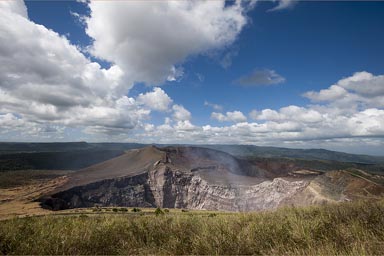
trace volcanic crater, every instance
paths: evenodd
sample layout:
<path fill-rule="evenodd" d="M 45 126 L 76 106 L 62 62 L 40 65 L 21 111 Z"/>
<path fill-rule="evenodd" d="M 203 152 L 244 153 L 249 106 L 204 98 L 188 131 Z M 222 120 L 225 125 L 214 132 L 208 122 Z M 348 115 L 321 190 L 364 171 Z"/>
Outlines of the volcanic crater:
<path fill-rule="evenodd" d="M 278 162 L 258 162 L 237 158 L 227 153 L 212 149 L 193 147 L 170 146 L 161 148 L 153 146 L 131 150 L 122 155 L 104 162 L 91 166 L 68 175 L 65 182 L 40 198 L 42 207 L 53 210 L 101 206 L 145 207 L 177 208 L 234 211 L 250 211 L 272 209 L 287 205 L 305 205 L 332 202 L 347 201 L 357 198 L 356 194 L 375 197 L 384 194 L 384 186 L 357 175 L 353 175 L 347 171 L 338 170 L 325 172 L 321 170 L 305 170 L 293 164 L 282 161 Z M 370 187 L 373 192 L 350 190 L 353 183 Z"/>

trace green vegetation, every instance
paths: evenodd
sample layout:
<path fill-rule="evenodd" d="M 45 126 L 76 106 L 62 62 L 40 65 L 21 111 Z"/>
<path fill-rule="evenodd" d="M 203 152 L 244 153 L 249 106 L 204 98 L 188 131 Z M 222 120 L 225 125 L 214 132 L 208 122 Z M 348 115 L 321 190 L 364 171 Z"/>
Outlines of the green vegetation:
<path fill-rule="evenodd" d="M 164 215 L 164 212 L 160 209 L 162 208 L 158 208 L 155 210 L 155 214 L 158 216 L 159 215 Z"/>
<path fill-rule="evenodd" d="M 0 253 L 5 254 L 139 254 L 289 254 L 312 255 L 316 254 L 335 255 L 353 254 L 358 255 L 368 254 L 379 255 L 384 251 L 384 201 L 372 203 L 361 202 L 305 208 L 286 208 L 271 212 L 253 213 L 224 213 L 216 212 L 214 216 L 209 212 L 196 212 L 192 211 L 187 214 L 171 210 L 170 213 L 156 217 L 154 212 L 142 216 L 130 213 L 122 214 L 99 214 L 85 215 L 30 217 L 0 221 Z"/>
<path fill-rule="evenodd" d="M 250 157 L 273 158 L 290 158 L 308 160 L 323 160 L 343 162 L 357 163 L 366 164 L 384 164 L 384 156 L 375 156 L 363 155 L 351 154 L 340 152 L 333 151 L 322 149 L 294 149 L 290 148 L 270 147 L 263 147 L 251 145 L 200 145 L 201 147 L 210 148 L 226 152 L 232 155 L 240 157 Z"/>

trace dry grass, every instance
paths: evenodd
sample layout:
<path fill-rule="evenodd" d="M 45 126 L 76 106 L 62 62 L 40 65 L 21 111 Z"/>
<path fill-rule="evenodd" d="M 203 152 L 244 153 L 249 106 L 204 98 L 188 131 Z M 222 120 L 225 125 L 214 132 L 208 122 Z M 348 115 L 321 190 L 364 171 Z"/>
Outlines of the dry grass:
<path fill-rule="evenodd" d="M 128 213 L 81 215 L 32 217 L 6 220 L 0 222 L 0 253 L 7 254 L 158 254 L 320 254 L 334 255 L 347 254 L 381 254 L 384 250 L 384 202 L 358 202 L 338 205 L 330 205 L 306 208 L 286 208 L 271 212 L 255 213 L 199 213 L 176 210 L 156 216 L 153 209 L 151 214 L 136 214 Z"/>
<path fill-rule="evenodd" d="M 13 216 L 22 216 L 36 214 L 47 214 L 49 211 L 42 209 L 38 202 L 34 202 L 34 200 L 45 194 L 66 182 L 66 177 L 61 175 L 68 173 L 68 171 L 13 171 L 11 172 L 0 172 L 0 219 L 9 218 Z M 53 180 L 52 177 L 58 177 Z"/>
<path fill-rule="evenodd" d="M 0 171 L 0 189 L 7 189 L 20 186 L 32 185 L 38 183 L 47 181 L 73 172 L 71 171 L 57 170 L 19 170 L 15 171 Z"/>

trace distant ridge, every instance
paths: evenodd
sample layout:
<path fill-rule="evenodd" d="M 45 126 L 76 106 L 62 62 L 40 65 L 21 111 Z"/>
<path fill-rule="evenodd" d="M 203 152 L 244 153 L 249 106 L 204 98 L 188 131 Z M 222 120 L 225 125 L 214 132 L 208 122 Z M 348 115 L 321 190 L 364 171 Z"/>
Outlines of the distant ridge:
<path fill-rule="evenodd" d="M 150 144 L 128 143 L 98 143 L 76 142 L 28 143 L 0 142 L 0 170 L 25 169 L 80 169 L 112 158 L 118 156 L 131 149 L 139 149 L 147 146 Z M 264 147 L 252 145 L 183 145 L 186 146 L 196 146 L 213 149 L 225 152 L 240 158 L 285 158 L 322 161 L 333 161 L 358 164 L 359 166 L 368 165 L 381 165 L 375 169 L 381 172 L 384 168 L 384 156 L 375 156 L 351 154 L 321 149 L 296 149 L 276 147 Z M 155 144 L 160 147 L 171 146 L 181 146 L 176 144 Z"/>
<path fill-rule="evenodd" d="M 299 149 L 276 147 L 269 147 L 250 145 L 199 145 L 202 147 L 213 148 L 219 150 L 238 156 L 246 157 L 251 156 L 265 157 L 267 158 L 271 157 L 275 158 L 280 157 L 294 158 L 310 160 L 325 160 L 345 162 L 361 163 L 370 164 L 380 164 L 384 163 L 384 156 L 376 156 L 357 154 L 351 154 L 342 152 L 334 151 L 323 149 Z"/>

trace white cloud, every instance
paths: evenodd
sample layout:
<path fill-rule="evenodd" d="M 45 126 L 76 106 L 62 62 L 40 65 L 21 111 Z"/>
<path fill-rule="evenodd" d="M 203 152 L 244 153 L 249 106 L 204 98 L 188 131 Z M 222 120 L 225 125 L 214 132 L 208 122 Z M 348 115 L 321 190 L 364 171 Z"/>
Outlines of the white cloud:
<path fill-rule="evenodd" d="M 369 107 L 370 108 L 374 107 L 379 108 L 384 107 L 384 75 L 380 75 L 376 76 L 370 73 L 364 71 L 362 72 L 358 72 L 349 77 L 341 79 L 335 84 L 326 89 L 321 90 L 318 92 L 312 91 L 304 93 L 304 96 L 315 102 L 327 102 L 333 106 L 344 109 L 350 109 L 365 108 Z"/>
<path fill-rule="evenodd" d="M 144 94 L 140 94 L 137 98 L 137 102 L 146 106 L 150 109 L 164 112 L 169 110 L 169 107 L 172 102 L 172 100 L 161 88 L 157 87 L 155 87 L 152 92 L 148 92 Z"/>
<path fill-rule="evenodd" d="M 367 97 L 371 97 L 379 95 L 384 95 L 384 75 L 376 76 L 370 73 L 363 71 L 365 72 L 357 72 L 352 76 L 347 78 L 341 79 L 338 83 L 341 87 L 354 92 L 357 94 Z"/>
<path fill-rule="evenodd" d="M 207 52 L 225 47 L 234 42 L 247 21 L 245 13 L 253 3 L 243 2 L 238 2 L 226 7 L 224 1 L 161 1 L 153 2 L 132 0 L 134 1 L 116 1 L 112 2 L 94 1 L 89 2 L 90 16 L 87 20 L 87 34 L 94 39 L 91 51 L 93 55 L 119 65 L 131 79 L 152 84 L 159 84 L 167 79 L 174 77 L 175 65 L 180 64 L 189 56 Z"/>
<path fill-rule="evenodd" d="M 151 3 L 140 1 L 105 3 L 88 2 L 91 16 L 86 18 L 77 13 L 71 13 L 75 18 L 86 22 L 88 34 L 94 38 L 94 43 L 90 49 L 95 56 L 111 61 L 113 65 L 108 69 L 103 69 L 97 62 L 93 62 L 83 55 L 79 48 L 71 44 L 66 37 L 33 22 L 28 19 L 26 7 L 22 1 L 2 1 L 0 5 L 0 64 L 0 113 L 9 128 L 11 123 L 15 125 L 34 128 L 28 130 L 47 131 L 55 127 L 78 128 L 89 134 L 103 134 L 118 136 L 132 132 L 136 129 L 151 130 L 152 124 L 145 123 L 150 119 L 151 110 L 167 112 L 173 101 L 161 88 L 154 88 L 151 92 L 140 94 L 137 99 L 127 96 L 135 81 L 143 81 L 149 83 L 178 80 L 183 76 L 183 70 L 180 64 L 190 55 L 205 53 L 226 47 L 234 41 L 247 21 L 246 13 L 255 3 L 236 3 L 226 7 L 224 1 L 174 2 L 175 1 Z M 178 127 L 191 128 L 191 113 L 181 105 L 173 105 L 171 114 Z"/>
<path fill-rule="evenodd" d="M 172 66 L 172 67 L 169 74 L 167 78 L 167 81 L 179 81 L 181 80 L 183 75 L 184 75 L 184 69 L 182 67 L 178 67 Z"/>
<path fill-rule="evenodd" d="M 28 18 L 27 9 L 23 1 L 21 0 L 13 0 L 9 1 L 0 1 L 0 10 L 2 10 L 23 16 L 23 17 Z"/>
<path fill-rule="evenodd" d="M 234 111 L 232 112 L 227 112 L 224 114 L 216 112 L 212 112 L 211 117 L 213 119 L 215 119 L 219 121 L 220 122 L 234 122 L 236 123 L 243 122 L 247 121 L 247 119 L 243 113 L 239 111 Z"/>
<path fill-rule="evenodd" d="M 182 121 L 178 121 L 175 127 L 176 130 L 181 131 L 192 131 L 196 129 L 196 125 L 195 127 L 189 120 L 186 120 Z"/>
<path fill-rule="evenodd" d="M 319 112 L 315 110 L 296 106 L 292 105 L 290 106 L 284 107 L 277 111 L 269 109 L 265 109 L 259 112 L 255 110 L 250 113 L 250 117 L 255 120 L 259 120 L 282 121 L 295 121 L 309 123 L 317 123 L 323 121 L 322 116 Z"/>
<path fill-rule="evenodd" d="M 359 112 L 355 114 L 347 121 L 346 126 L 349 131 L 350 129 L 352 136 L 367 136 L 384 135 L 384 110 L 374 109 L 366 109 L 366 110 Z"/>
<path fill-rule="evenodd" d="M 338 106 L 345 98 L 333 97 L 327 98 L 326 104 L 301 107 L 292 105 L 275 110 L 271 109 L 253 110 L 249 115 L 253 121 L 249 122 L 240 117 L 234 125 L 214 126 L 210 125 L 198 126 L 191 124 L 189 130 L 181 125 L 169 123 L 161 129 L 155 129 L 151 135 L 160 142 L 167 143 L 220 143 L 249 144 L 296 147 L 305 148 L 322 147 L 353 152 L 363 152 L 377 154 L 383 154 L 384 120 L 384 110 L 379 107 L 361 108 L 339 108 Z M 368 87 L 377 87 L 377 79 L 382 76 L 365 76 L 365 79 L 358 79 L 355 74 L 342 80 L 336 84 L 342 88 L 347 88 L 347 94 L 357 94 L 356 90 L 352 91 L 351 83 L 359 82 Z M 213 112 L 211 117 L 222 122 L 234 120 L 236 111 L 225 113 L 226 114 Z M 373 90 L 367 88 L 363 90 Z"/>
<path fill-rule="evenodd" d="M 12 141 L 23 139 L 21 140 L 27 141 L 33 138 L 38 138 L 39 140 L 47 138 L 48 139 L 59 139 L 63 137 L 64 128 L 62 126 L 47 124 L 39 124 L 27 121 L 10 113 L 5 114 L 0 114 L 0 136 L 3 136 L 9 140 L 14 140 Z"/>
<path fill-rule="evenodd" d="M 305 92 L 304 96 L 316 102 L 333 101 L 337 99 L 339 99 L 343 97 L 347 94 L 347 91 L 343 88 L 337 85 L 333 85 L 327 89 L 323 89 L 318 92 L 313 91 Z"/>
<path fill-rule="evenodd" d="M 132 2 L 132 9 L 127 10 L 129 2 L 118 2 L 116 7 L 101 8 L 107 3 L 95 2 L 89 3 L 92 15 L 87 21 L 88 31 L 95 39 L 93 53 L 114 63 L 109 69 L 104 69 L 97 63 L 86 58 L 77 47 L 71 44 L 68 39 L 28 19 L 25 5 L 19 1 L 0 1 L 0 129 L 1 139 L 23 140 L 27 138 L 46 139 L 59 139 L 66 135 L 68 129 L 81 129 L 92 138 L 104 138 L 111 141 L 137 140 L 141 142 L 180 143 L 233 143 L 309 147 L 317 145 L 336 147 L 337 143 L 351 146 L 371 145 L 382 149 L 384 133 L 384 76 L 363 72 L 358 72 L 322 90 L 303 94 L 312 101 L 312 105 L 302 106 L 289 106 L 278 109 L 251 110 L 249 123 L 242 112 L 237 111 L 222 113 L 222 106 L 208 102 L 204 103 L 218 112 L 212 112 L 212 118 L 224 122 L 234 122 L 229 125 L 217 126 L 205 125 L 199 126 L 192 123 L 191 113 L 180 104 L 175 104 L 163 89 L 157 87 L 135 98 L 128 95 L 135 80 L 151 83 L 179 79 L 182 74 L 181 64 L 188 56 L 228 46 L 235 40 L 247 20 L 245 14 L 246 8 L 238 3 L 225 7 L 220 1 L 186 1 L 158 2 L 150 6 L 147 2 Z M 150 117 L 153 110 L 164 112 L 167 116 L 163 125 L 150 124 Z M 140 10 L 148 15 L 133 13 Z M 118 15 L 127 11 L 130 15 Z"/>
<path fill-rule="evenodd" d="M 173 114 L 173 118 L 178 121 L 186 121 L 191 119 L 191 113 L 181 105 L 174 104 L 172 108 L 174 112 Z"/>
<path fill-rule="evenodd" d="M 106 132 L 124 128 L 129 129 L 141 125 L 141 121 L 148 118 L 149 111 L 140 109 L 134 99 L 123 96 L 133 84 L 124 78 L 123 72 L 116 64 L 107 69 L 101 68 L 99 64 L 89 60 L 74 46 L 64 37 L 42 26 L 29 21 L 26 15 L 19 15 L 26 6 L 21 2 L 9 1 L 0 4 L 0 36 L 1 40 L 0 49 L 0 113 L 9 114 L 16 113 L 18 117 L 12 121 L 17 124 L 23 122 L 34 127 L 40 126 L 45 127 L 55 125 L 70 127 L 77 126 L 81 128 L 87 127 L 86 131 L 91 130 L 102 130 Z M 44 127 L 41 131 L 47 131 Z"/>

